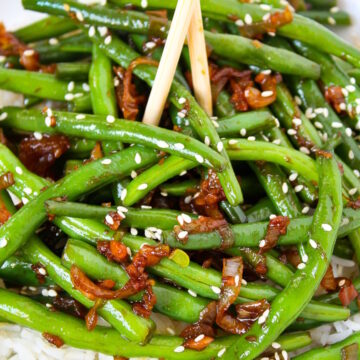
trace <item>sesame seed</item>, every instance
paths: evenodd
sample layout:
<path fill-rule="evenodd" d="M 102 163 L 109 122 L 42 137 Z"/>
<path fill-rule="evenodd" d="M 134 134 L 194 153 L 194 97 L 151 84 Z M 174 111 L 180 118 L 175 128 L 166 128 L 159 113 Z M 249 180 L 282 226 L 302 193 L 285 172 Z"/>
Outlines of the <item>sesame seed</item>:
<path fill-rule="evenodd" d="M 296 95 L 295 97 L 294 95 L 294 99 L 297 105 L 301 105 L 302 103 L 301 98 L 300 97 Z"/>
<path fill-rule="evenodd" d="M 178 347 L 174 349 L 174 352 L 179 353 L 183 352 L 185 350 L 184 346 L 180 345 L 182 346 L 178 346 Z"/>
<path fill-rule="evenodd" d="M 203 163 L 204 161 L 203 155 L 202 157 L 200 154 L 196 154 L 195 157 L 195 158 L 199 163 Z"/>
<path fill-rule="evenodd" d="M 298 118 L 294 118 L 292 121 L 295 126 L 300 126 L 302 124 L 302 120 Z"/>
<path fill-rule="evenodd" d="M 346 86 L 346 90 L 348 90 L 350 92 L 355 92 L 356 91 L 356 87 L 353 85 L 348 85 Z"/>
<path fill-rule="evenodd" d="M 223 148 L 223 143 L 222 142 L 218 142 L 217 144 L 217 148 L 218 152 L 221 152 L 222 151 L 224 147 Z"/>
<path fill-rule="evenodd" d="M 147 0 L 141 0 L 141 6 L 142 8 L 146 8 L 148 5 L 148 4 Z"/>
<path fill-rule="evenodd" d="M 350 83 L 353 85 L 357 84 L 356 83 L 356 79 L 353 77 L 350 78 Z"/>
<path fill-rule="evenodd" d="M 282 190 L 284 194 L 288 193 L 288 187 L 287 183 L 284 182 L 282 185 Z"/>
<path fill-rule="evenodd" d="M 77 116 L 76 114 L 76 119 L 79 120 L 85 119 L 86 116 L 83 114 L 78 114 Z"/>
<path fill-rule="evenodd" d="M 66 94 L 64 98 L 66 101 L 70 101 L 74 100 L 74 94 L 69 93 L 67 94 Z"/>
<path fill-rule="evenodd" d="M 15 169 L 16 173 L 20 175 L 24 174 L 23 173 L 23 171 L 18 165 Z"/>
<path fill-rule="evenodd" d="M 274 214 L 273 214 L 272 213 L 269 217 L 270 220 L 274 219 L 278 216 Z"/>
<path fill-rule="evenodd" d="M 281 143 L 281 140 L 279 139 L 275 139 L 274 141 L 273 139 L 273 144 L 278 145 L 282 144 Z"/>
<path fill-rule="evenodd" d="M 289 180 L 291 181 L 295 181 L 297 179 L 298 175 L 298 173 L 294 172 L 295 173 L 291 173 L 289 176 Z"/>
<path fill-rule="evenodd" d="M 266 245 L 266 241 L 264 239 L 260 241 L 259 246 L 261 248 L 265 246 Z"/>
<path fill-rule="evenodd" d="M 105 26 L 99 26 L 97 29 L 100 35 L 100 36 L 104 37 L 106 36 L 108 32 L 108 28 Z"/>
<path fill-rule="evenodd" d="M 104 43 L 105 45 L 109 45 L 110 44 L 112 40 L 112 36 L 110 35 L 109 35 L 105 38 Z"/>
<path fill-rule="evenodd" d="M 184 221 L 182 215 L 178 215 L 177 218 L 178 223 L 182 226 L 184 223 Z"/>
<path fill-rule="evenodd" d="M 250 136 L 246 139 L 249 141 L 255 141 L 256 140 L 255 136 Z"/>
<path fill-rule="evenodd" d="M 338 285 L 341 287 L 345 285 L 346 281 L 343 279 L 339 281 Z"/>
<path fill-rule="evenodd" d="M 349 159 L 352 160 L 354 159 L 354 153 L 351 149 L 348 154 Z"/>
<path fill-rule="evenodd" d="M 235 22 L 236 25 L 240 27 L 244 26 L 244 23 L 242 19 L 237 19 Z"/>
<path fill-rule="evenodd" d="M 323 129 L 323 125 L 319 122 L 317 121 L 315 122 L 314 123 L 315 127 L 318 129 Z"/>
<path fill-rule="evenodd" d="M 188 215 L 183 213 L 182 216 L 183 220 L 187 223 L 191 223 L 192 221 L 191 217 Z"/>
<path fill-rule="evenodd" d="M 121 192 L 121 200 L 124 201 L 126 197 L 127 193 L 127 189 L 123 189 Z"/>
<path fill-rule="evenodd" d="M 360 171 L 356 169 L 354 170 L 353 171 L 353 172 L 358 179 L 360 176 Z"/>
<path fill-rule="evenodd" d="M 191 296 L 196 297 L 197 297 L 197 293 L 193 291 L 190 289 L 189 288 L 188 292 Z"/>
<path fill-rule="evenodd" d="M 168 195 L 168 193 L 164 191 L 161 191 L 160 193 L 163 197 L 167 197 Z"/>
<path fill-rule="evenodd" d="M 219 127 L 219 123 L 215 120 L 213 119 L 212 121 L 214 126 L 216 127 L 214 128 L 218 128 Z"/>
<path fill-rule="evenodd" d="M 260 7 L 262 10 L 269 11 L 271 10 L 271 6 L 266 4 L 260 4 Z"/>
<path fill-rule="evenodd" d="M 347 97 L 348 97 L 349 93 L 347 89 L 346 88 L 342 88 L 341 90 L 344 96 Z"/>
<path fill-rule="evenodd" d="M 216 294 L 220 294 L 221 293 L 221 289 L 219 287 L 215 286 L 211 286 L 211 290 Z"/>
<path fill-rule="evenodd" d="M 27 198 L 23 197 L 22 198 L 21 200 L 24 205 L 25 205 L 30 202 L 29 201 Z"/>
<path fill-rule="evenodd" d="M 148 49 L 152 49 L 156 47 L 156 43 L 152 41 L 148 41 L 150 42 L 145 43 L 145 47 Z"/>
<path fill-rule="evenodd" d="M 298 149 L 303 153 L 309 155 L 310 154 L 310 150 L 307 148 L 303 146 Z"/>
<path fill-rule="evenodd" d="M 185 148 L 184 144 L 180 143 L 175 143 L 174 145 L 174 149 L 177 150 L 183 150 Z"/>
<path fill-rule="evenodd" d="M 138 230 L 135 228 L 131 228 L 130 231 L 131 235 L 136 236 L 138 234 Z"/>
<path fill-rule="evenodd" d="M 95 34 L 95 27 L 93 26 L 92 25 L 89 29 L 88 35 L 89 37 L 93 37 Z"/>
<path fill-rule="evenodd" d="M 177 116 L 181 118 L 185 118 L 186 114 L 185 113 L 180 111 L 180 112 L 177 113 Z"/>
<path fill-rule="evenodd" d="M 229 140 L 228 144 L 229 142 L 229 145 L 236 145 L 237 144 L 237 140 L 236 139 L 233 139 Z"/>
<path fill-rule="evenodd" d="M 148 185 L 149 184 L 144 183 L 142 185 L 141 183 L 138 187 L 138 190 L 143 190 L 147 189 Z"/>
<path fill-rule="evenodd" d="M 188 236 L 188 232 L 186 231 L 180 231 L 177 236 L 178 236 L 179 239 L 184 239 Z"/>
<path fill-rule="evenodd" d="M 272 71 L 271 69 L 265 69 L 267 70 L 262 70 L 261 73 L 265 75 L 271 75 Z"/>
<path fill-rule="evenodd" d="M 246 286 L 247 285 L 247 281 L 244 279 L 242 279 L 241 282 L 242 285 Z"/>
<path fill-rule="evenodd" d="M 276 351 L 274 355 L 275 359 L 276 360 L 280 360 L 280 357 L 278 353 Z"/>
<path fill-rule="evenodd" d="M 1 121 L 5 120 L 8 116 L 8 113 L 7 112 L 3 112 L 0 116 L 0 121 Z"/>
<path fill-rule="evenodd" d="M 51 297 L 56 297 L 58 295 L 56 291 L 52 289 L 51 288 L 48 292 L 48 296 Z"/>
<path fill-rule="evenodd" d="M 299 263 L 301 264 L 298 264 L 297 268 L 300 270 L 304 269 L 306 266 L 304 263 Z"/>
<path fill-rule="evenodd" d="M 331 8 L 330 11 L 331 13 L 335 13 L 339 12 L 339 7 L 335 6 Z"/>
<path fill-rule="evenodd" d="M 178 100 L 178 103 L 181 105 L 185 103 L 186 103 L 186 98 L 182 97 L 181 96 Z"/>
<path fill-rule="evenodd" d="M 332 226 L 329 224 L 324 223 L 324 224 L 321 225 L 321 226 L 324 231 L 328 232 L 332 231 Z"/>
<path fill-rule="evenodd" d="M 275 342 L 274 343 L 273 341 L 272 346 L 274 349 L 278 349 L 282 347 L 281 346 L 279 343 Z"/>
<path fill-rule="evenodd" d="M 184 203 L 186 204 L 189 204 L 191 202 L 192 198 L 192 197 L 190 194 L 188 197 L 187 195 L 184 199 Z"/>
<path fill-rule="evenodd" d="M 198 336 L 194 339 L 195 342 L 199 342 L 205 338 L 205 336 L 206 335 L 202 334 Z"/>
<path fill-rule="evenodd" d="M 109 215 L 106 215 L 105 219 L 106 223 L 110 224 L 108 225 L 113 225 L 114 223 L 114 221 L 112 217 L 110 216 L 112 215 L 107 214 Z"/>
<path fill-rule="evenodd" d="M 3 248 L 7 246 L 8 241 L 4 238 L 3 237 L 0 241 L 0 248 Z"/>
<path fill-rule="evenodd" d="M 226 348 L 224 348 L 220 350 L 217 355 L 218 357 L 222 357 L 226 350 Z"/>
<path fill-rule="evenodd" d="M 83 83 L 82 85 L 82 89 L 86 92 L 89 92 L 90 91 L 90 87 L 87 83 Z"/>
<path fill-rule="evenodd" d="M 120 85 L 120 81 L 118 77 L 116 75 L 114 78 L 114 87 L 118 87 Z"/>
<path fill-rule="evenodd" d="M 204 141 L 205 145 L 209 146 L 210 144 L 210 138 L 207 136 L 205 136 Z"/>
<path fill-rule="evenodd" d="M 133 179 L 137 177 L 137 173 L 134 169 L 131 173 L 131 178 Z"/>
<path fill-rule="evenodd" d="M 57 38 L 50 38 L 49 41 L 49 45 L 54 46 L 58 44 L 59 42 Z"/>
<path fill-rule="evenodd" d="M 260 325 L 264 323 L 265 323 L 266 320 L 268 316 L 270 311 L 269 310 L 268 308 L 267 310 L 265 310 L 263 314 L 259 317 L 258 321 L 258 325 L 259 323 Z"/>
<path fill-rule="evenodd" d="M 328 17 L 328 23 L 331 25 L 336 25 L 336 20 L 332 17 Z"/>
<path fill-rule="evenodd" d="M 297 134 L 297 131 L 294 129 L 288 129 L 287 131 L 288 135 L 293 136 Z"/>
<path fill-rule="evenodd" d="M 268 21 L 270 19 L 271 15 L 270 13 L 266 13 L 262 18 L 263 21 Z"/>
<path fill-rule="evenodd" d="M 136 153 L 135 158 L 135 162 L 136 164 L 140 164 L 142 160 L 140 154 L 138 153 Z"/>
<path fill-rule="evenodd" d="M 341 111 L 342 109 L 343 111 L 346 110 L 346 104 L 344 103 L 340 103 L 339 107 Z"/>
<path fill-rule="evenodd" d="M 161 148 L 169 148 L 169 144 L 166 142 L 162 140 L 158 141 L 157 145 Z"/>
<path fill-rule="evenodd" d="M 303 262 L 306 263 L 308 262 L 309 258 L 307 254 L 303 254 L 302 257 Z"/>
<path fill-rule="evenodd" d="M 247 25 L 251 25 L 253 21 L 253 20 L 250 14 L 246 14 L 244 20 Z"/>
<path fill-rule="evenodd" d="M 179 175 L 179 176 L 183 176 L 187 174 L 187 170 L 183 170 Z"/>
<path fill-rule="evenodd" d="M 111 162 L 111 159 L 105 159 L 100 162 L 104 165 L 108 165 L 111 164 L 112 160 Z"/>
<path fill-rule="evenodd" d="M 23 54 L 24 56 L 29 57 L 34 55 L 35 53 L 36 52 L 32 49 L 27 49 L 29 50 L 25 50 Z"/>
<path fill-rule="evenodd" d="M 310 209 L 309 206 L 304 206 L 304 208 L 302 210 L 302 214 L 307 214 L 308 213 Z"/>
<path fill-rule="evenodd" d="M 30 195 L 32 193 L 32 189 L 28 187 L 26 187 L 25 186 L 24 191 L 27 195 Z"/>
<path fill-rule="evenodd" d="M 341 122 L 334 122 L 336 121 L 332 122 L 331 126 L 334 128 L 341 128 L 343 126 Z"/>
<path fill-rule="evenodd" d="M 261 96 L 267 98 L 265 97 L 269 97 L 273 95 L 274 94 L 273 91 L 263 91 L 261 94 Z"/>
<path fill-rule="evenodd" d="M 43 295 L 41 296 L 48 297 L 48 290 L 47 289 L 43 289 L 41 293 Z"/>
<path fill-rule="evenodd" d="M 115 121 L 115 117 L 112 115 L 107 115 L 106 120 L 108 123 L 114 123 Z"/>
<path fill-rule="evenodd" d="M 346 127 L 345 132 L 348 137 L 351 137 L 352 135 L 352 129 L 351 128 L 347 128 Z"/>
<path fill-rule="evenodd" d="M 317 244 L 315 240 L 311 239 L 309 239 L 309 243 L 312 248 L 316 249 L 318 245 Z"/>
<path fill-rule="evenodd" d="M 355 195 L 358 190 L 357 188 L 353 188 L 349 190 L 349 195 L 351 196 Z"/>
<path fill-rule="evenodd" d="M 300 184 L 300 185 L 295 186 L 294 190 L 296 191 L 294 192 L 301 192 L 303 190 L 304 186 Z"/>
<path fill-rule="evenodd" d="M 52 123 L 51 117 L 47 116 L 45 119 L 45 124 L 47 127 L 51 127 L 51 123 Z"/>
<path fill-rule="evenodd" d="M 248 131 L 244 128 L 243 127 L 240 131 L 240 135 L 244 137 L 246 136 L 247 132 Z"/>
<path fill-rule="evenodd" d="M 126 213 L 128 212 L 128 209 L 126 207 L 122 206 L 118 206 L 117 208 L 117 212 L 121 212 Z"/>

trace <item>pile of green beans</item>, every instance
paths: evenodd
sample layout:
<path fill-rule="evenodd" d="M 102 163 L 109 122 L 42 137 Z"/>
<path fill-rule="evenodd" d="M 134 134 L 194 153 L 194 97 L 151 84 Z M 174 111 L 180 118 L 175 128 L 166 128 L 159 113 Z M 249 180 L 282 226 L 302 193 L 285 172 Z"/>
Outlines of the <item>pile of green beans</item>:
<path fill-rule="evenodd" d="M 145 62 L 132 68 L 131 80 L 126 70 L 141 56 L 160 61 L 177 0 L 109 0 L 106 5 L 88 5 L 72 0 L 21 0 L 25 9 L 46 13 L 48 17 L 15 31 L 13 35 L 46 66 L 47 71 L 29 71 L 24 68 L 19 53 L 0 57 L 0 88 L 24 95 L 24 106 L 8 104 L 0 109 L 1 142 L 0 151 L 0 280 L 6 286 L 0 289 L 0 322 L 13 323 L 58 337 L 67 345 L 117 357 L 146 357 L 170 359 L 342 359 L 349 349 L 359 358 L 360 332 L 355 332 L 341 342 L 323 347 L 313 341 L 313 330 L 322 325 L 345 321 L 358 312 L 355 294 L 360 291 L 360 278 L 346 279 L 344 288 L 341 270 L 334 291 L 326 290 L 322 281 L 333 260 L 353 265 L 352 273 L 357 273 L 360 265 L 360 51 L 331 31 L 328 26 L 350 25 L 351 15 L 338 8 L 336 0 L 300 0 L 292 2 L 292 21 L 257 39 L 243 36 L 249 30 L 260 31 L 274 13 L 283 12 L 287 5 L 281 0 L 263 0 L 261 4 L 234 0 L 201 0 L 205 39 L 208 46 L 215 118 L 208 116 L 195 99 L 190 81 L 191 65 L 188 47 L 184 45 L 159 127 L 142 124 L 141 119 L 158 67 Z M 223 260 L 240 256 L 247 270 L 234 283 L 238 291 L 227 313 L 229 320 L 243 306 L 266 300 L 270 307 L 255 317 L 241 334 L 216 330 L 213 341 L 201 350 L 187 346 L 177 329 L 194 324 L 203 332 L 192 339 L 196 345 L 207 334 L 199 323 L 211 302 L 221 303 L 227 295 L 227 279 L 223 278 Z M 149 297 L 149 288 L 143 288 L 128 298 L 98 299 L 78 288 L 71 274 L 75 266 L 97 286 L 111 285 L 112 290 L 122 289 L 132 279 L 129 264 L 142 256 L 144 245 L 169 247 L 169 256 L 148 263 L 144 270 L 156 300 L 150 309 L 173 322 L 165 334 L 158 331 L 159 317 L 146 317 L 133 307 Z M 56 300 L 46 295 L 50 291 L 58 297 L 71 297 L 88 310 L 93 309 L 110 325 L 87 330 L 88 319 L 80 319 L 56 309 Z M 267 107 L 250 106 L 249 86 L 258 88 L 260 97 L 277 96 Z M 325 93 L 330 87 L 339 87 L 344 97 L 339 114 Z M 239 112 L 239 94 L 233 89 L 241 84 L 242 71 L 254 81 L 240 89 L 248 110 Z M 255 82 L 255 76 L 273 77 L 271 94 Z M 127 260 L 121 261 L 114 257 L 113 242 L 124 244 Z M 213 75 L 222 70 L 229 75 L 219 91 Z M 124 106 L 134 106 L 138 112 L 135 120 L 124 119 Z M 289 222 L 279 234 L 271 233 L 280 217 Z M 351 303 L 344 306 L 344 292 L 351 286 Z M 67 143 L 64 153 L 57 151 L 57 138 Z M 269 250 L 262 249 L 272 235 L 277 237 Z M 217 318 L 210 326 L 218 330 L 220 322 Z M 48 161 L 50 170 L 38 175 Z M 168 17 L 160 17 L 158 10 L 166 10 Z M 110 254 L 100 249 L 106 241 Z M 34 163 L 20 162 L 28 156 Z"/>

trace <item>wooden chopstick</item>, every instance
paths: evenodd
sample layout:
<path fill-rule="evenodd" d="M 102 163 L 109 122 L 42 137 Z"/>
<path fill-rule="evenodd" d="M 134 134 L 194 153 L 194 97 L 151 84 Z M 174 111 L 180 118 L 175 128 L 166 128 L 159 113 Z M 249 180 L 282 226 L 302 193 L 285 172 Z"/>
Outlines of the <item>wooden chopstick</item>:
<path fill-rule="evenodd" d="M 176 8 L 164 49 L 153 86 L 148 101 L 143 119 L 144 123 L 157 126 L 159 124 L 166 101 L 181 53 L 182 49 L 192 16 L 188 14 L 193 14 L 195 2 L 194 0 L 179 0 Z"/>

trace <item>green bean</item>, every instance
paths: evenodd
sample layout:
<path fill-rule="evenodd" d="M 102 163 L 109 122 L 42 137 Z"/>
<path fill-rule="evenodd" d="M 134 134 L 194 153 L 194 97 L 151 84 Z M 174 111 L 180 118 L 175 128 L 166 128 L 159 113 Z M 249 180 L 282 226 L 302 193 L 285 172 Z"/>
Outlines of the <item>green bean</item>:
<path fill-rule="evenodd" d="M 90 300 L 79 291 L 74 288 L 71 278 L 70 271 L 65 268 L 61 265 L 61 260 L 55 255 L 38 239 L 33 236 L 22 249 L 22 252 L 29 261 L 34 264 L 41 263 L 52 280 L 56 283 L 69 294 L 85 306 L 91 308 L 95 303 Z M 131 306 L 122 300 L 112 300 L 106 302 L 103 307 L 97 310 L 99 314 L 103 317 L 126 338 L 130 340 L 144 342 L 151 337 L 154 326 L 153 322 L 135 315 L 132 310 Z"/>
<path fill-rule="evenodd" d="M 335 7 L 337 4 L 337 0 L 307 0 L 307 4 L 308 2 L 312 7 L 317 8 L 330 9 L 331 7 Z"/>
<path fill-rule="evenodd" d="M 21 28 L 15 31 L 14 33 L 17 38 L 26 43 L 33 42 L 58 36 L 76 29 L 76 27 L 73 22 L 67 19 L 59 17 L 54 16 L 50 16 L 42 19 L 27 26 Z"/>
<path fill-rule="evenodd" d="M 226 216 L 230 221 L 230 223 L 235 224 L 247 223 L 247 218 L 244 211 L 242 210 L 240 206 L 235 206 L 237 207 L 232 206 L 226 201 L 221 201 L 219 205 L 220 209 L 224 212 Z"/>
<path fill-rule="evenodd" d="M 83 161 L 81 160 L 67 160 L 64 167 L 64 175 L 67 175 L 74 171 L 76 171 L 79 167 L 83 165 Z"/>
<path fill-rule="evenodd" d="M 294 332 L 296 333 L 292 333 L 282 334 L 277 341 L 281 346 L 281 348 L 286 350 L 287 351 L 293 351 L 302 348 L 311 344 L 312 343 L 312 339 L 309 333 L 307 332 Z"/>
<path fill-rule="evenodd" d="M 355 252 L 356 258 L 359 264 L 360 260 L 360 231 L 358 230 L 349 234 L 349 239 L 353 248 Z"/>
<path fill-rule="evenodd" d="M 302 11 L 298 12 L 298 14 L 303 16 L 314 20 L 322 24 L 327 25 L 340 25 L 342 26 L 347 25 L 345 26 L 351 25 L 351 19 L 349 14 L 345 11 L 340 11 L 334 12 L 319 10 L 308 10 L 306 11 Z"/>
<path fill-rule="evenodd" d="M 109 262 L 106 258 L 99 254 L 92 246 L 77 240 L 69 240 L 64 250 L 62 261 L 63 265 L 70 269 L 72 264 L 76 264 L 81 269 L 89 276 L 95 279 L 100 280 L 110 279 L 116 281 L 116 288 L 122 288 L 128 280 L 128 275 L 118 264 Z M 157 301 L 155 305 L 155 310 L 158 311 L 175 319 L 191 323 L 198 321 L 200 312 L 205 308 L 209 301 L 199 297 L 194 297 L 184 291 L 156 282 L 152 289 L 157 297 Z"/>
<path fill-rule="evenodd" d="M 226 161 L 221 155 L 210 149 L 204 144 L 196 140 L 178 133 L 165 129 L 159 128 L 128 120 L 120 120 L 109 123 L 106 116 L 88 115 L 78 117 L 80 114 L 53 111 L 57 124 L 53 127 L 46 126 L 43 115 L 37 110 L 21 110 L 17 108 L 6 108 L 1 111 L 7 113 L 7 117 L 2 125 L 18 129 L 30 131 L 38 131 L 51 134 L 58 133 L 62 133 L 66 135 L 83 137 L 92 140 L 99 140 L 120 141 L 131 143 L 137 143 L 167 151 L 172 154 L 187 158 L 196 162 L 200 162 L 207 166 L 212 166 L 220 170 L 224 168 Z M 25 122 L 21 121 L 24 117 L 28 120 Z"/>
<path fill-rule="evenodd" d="M 316 47 L 321 50 L 343 58 L 357 67 L 360 66 L 360 51 L 323 26 L 316 22 L 300 15 L 294 14 L 293 21 L 277 29 L 278 35 L 294 39 L 300 40 Z M 238 2 L 237 0 L 205 0 L 200 4 L 205 15 L 218 20 L 229 21 L 228 14 L 232 14 L 238 18 L 244 20 L 246 15 L 251 15 L 253 22 L 262 21 L 263 16 L 270 12 L 257 5 Z M 176 0 L 170 0 L 165 3 L 160 0 L 149 0 L 147 5 L 151 8 L 160 8 L 175 9 L 176 4 Z M 128 0 L 110 0 L 114 3 L 120 5 L 126 5 Z M 141 6 L 141 0 L 133 0 L 131 4 Z M 40 10 L 38 6 L 34 10 Z M 284 58 L 282 62 L 286 62 L 286 58 Z M 322 0 L 314 0 L 319 2 Z M 49 11 L 48 7 L 45 11 Z M 276 8 L 271 11 L 276 11 Z"/>
<path fill-rule="evenodd" d="M 266 161 L 276 163 L 289 169 L 295 171 L 305 177 L 306 179 L 317 182 L 318 178 L 314 161 L 304 154 L 299 151 L 284 148 L 270 143 L 259 141 L 252 141 L 240 139 L 232 139 L 224 142 L 224 144 L 231 160 Z"/>
<path fill-rule="evenodd" d="M 355 78 L 356 81 L 359 86 L 360 82 L 360 69 L 349 69 L 347 72 L 347 74 L 351 77 Z"/>
<path fill-rule="evenodd" d="M 92 63 L 89 75 L 90 93 L 93 111 L 94 115 L 101 115 L 117 117 L 118 116 L 117 103 L 115 96 L 114 83 L 112 73 L 112 65 L 110 59 L 95 45 L 93 45 L 92 59 Z M 104 142 L 102 143 L 104 154 L 107 155 L 120 150 L 124 147 L 121 142 Z"/>
<path fill-rule="evenodd" d="M 224 90 L 219 93 L 219 94 L 216 99 L 215 108 L 215 114 L 220 118 L 226 117 L 228 116 L 232 116 L 236 115 L 236 112 L 234 107 L 231 103 L 230 99 L 231 99 L 230 95 Z"/>
<path fill-rule="evenodd" d="M 304 307 L 311 299 L 327 269 L 336 238 L 336 232 L 340 224 L 342 207 L 341 180 L 341 176 L 336 162 L 334 158 L 330 159 L 319 157 L 317 161 L 319 167 L 320 179 L 320 189 L 318 206 L 315 212 L 310 232 L 309 238 L 315 241 L 316 249 L 310 243 L 305 246 L 305 250 L 308 256 L 308 260 L 303 267 L 297 270 L 290 282 L 283 291 L 273 302 L 269 313 L 262 324 L 255 324 L 246 335 L 256 336 L 257 341 L 250 343 L 245 339 L 245 336 L 240 336 L 231 348 L 227 350 L 224 359 L 232 359 L 236 357 L 240 359 L 250 359 L 255 357 L 267 348 L 276 338 L 299 314 Z M 248 352 L 242 352 L 245 345 Z"/>
<path fill-rule="evenodd" d="M 277 125 L 277 123 L 275 119 L 269 111 L 265 110 L 256 111 L 244 113 L 240 113 L 230 117 L 223 118 L 219 121 L 219 125 L 216 130 L 221 137 L 234 137 L 238 136 L 241 130 L 245 129 L 247 136 L 255 134 L 264 131 L 268 130 Z"/>
<path fill-rule="evenodd" d="M 270 215 L 274 214 L 276 211 L 270 199 L 268 198 L 264 198 L 260 200 L 253 206 L 245 212 L 246 215 L 249 223 L 257 222 L 262 221 L 269 219 Z"/>
<path fill-rule="evenodd" d="M 55 73 L 56 77 L 63 80 L 72 81 L 72 80 L 79 81 L 88 81 L 88 77 L 90 69 L 90 63 L 84 62 L 75 62 L 71 63 L 63 62 L 61 63 L 57 63 L 56 65 L 56 69 Z"/>
<path fill-rule="evenodd" d="M 0 67 L 0 88 L 11 91 L 47 99 L 62 101 L 70 101 L 73 105 L 73 109 L 76 111 L 87 111 L 91 107 L 89 95 L 85 93 L 81 85 L 76 84 L 71 93 L 68 89 L 69 84 L 67 82 L 59 80 L 53 75 L 22 70 L 6 69 Z"/>
<path fill-rule="evenodd" d="M 145 229 L 156 224 L 158 228 L 166 230 L 171 229 L 178 224 L 177 218 L 181 213 L 180 211 L 164 209 L 146 209 L 115 207 L 107 207 L 77 203 L 53 201 L 49 200 L 45 204 L 48 214 L 59 216 L 73 217 L 78 218 L 84 218 L 102 220 L 111 212 L 121 211 L 126 217 L 121 221 L 121 225 L 142 229 Z M 189 216 L 193 216 L 190 213 Z"/>
<path fill-rule="evenodd" d="M 29 327 L 42 333 L 46 332 L 59 337 L 68 345 L 79 348 L 91 350 L 114 356 L 137 357 L 149 356 L 158 358 L 164 356 L 169 359 L 189 360 L 194 359 L 208 359 L 214 356 L 229 343 L 228 339 L 220 339 L 213 343 L 203 351 L 199 352 L 192 350 L 186 350 L 180 353 L 173 351 L 184 342 L 182 338 L 166 336 L 155 336 L 147 345 L 143 346 L 134 342 L 129 342 L 122 338 L 117 331 L 107 327 L 99 326 L 89 333 L 83 321 L 69 315 L 59 312 L 53 312 L 49 310 L 44 306 L 30 299 L 6 290 L 0 289 L 0 316 L 8 321 L 16 323 L 23 326 Z"/>
<path fill-rule="evenodd" d="M 357 113 L 357 101 L 360 97 L 360 90 L 357 86 L 352 84 L 348 75 L 341 70 L 331 58 L 331 57 L 298 41 L 294 41 L 293 43 L 297 51 L 299 52 L 308 58 L 315 60 L 321 65 L 321 79 L 325 86 L 330 86 L 335 85 L 346 89 L 345 100 L 347 107 L 347 111 L 352 120 L 353 127 L 355 130 L 356 123 L 360 121 L 360 114 Z"/>
<path fill-rule="evenodd" d="M 83 138 L 82 139 L 78 138 L 71 138 L 70 141 L 70 148 L 67 153 L 67 156 L 75 158 L 89 158 L 91 154 L 91 152 L 94 148 L 96 144 L 96 141 Z"/>
<path fill-rule="evenodd" d="M 329 346 L 317 348 L 308 351 L 298 356 L 294 357 L 294 360 L 308 360 L 312 359 L 323 360 L 339 360 L 348 358 L 351 359 L 350 355 L 346 352 L 345 348 L 355 345 L 356 347 L 356 354 L 352 352 L 352 356 L 358 357 L 358 349 L 360 345 L 360 333 L 357 332 L 352 335 L 348 337 L 344 340 Z"/>
<path fill-rule="evenodd" d="M 160 188 L 161 192 L 163 192 L 171 196 L 183 196 L 187 194 L 188 190 L 196 188 L 199 184 L 199 180 L 193 179 L 189 180 L 186 180 L 182 182 L 166 183 L 161 185 Z"/>
<path fill-rule="evenodd" d="M 66 195 L 69 200 L 75 199 L 80 195 L 114 181 L 122 176 L 127 175 L 134 169 L 143 167 L 156 160 L 156 153 L 140 147 L 131 147 L 106 159 L 92 162 L 85 165 L 48 188 L 31 201 L 29 205 L 22 208 L 3 225 L 0 229 L 0 238 L 5 239 L 5 246 L 0 249 L 0 262 L 1 264 L 21 246 L 26 242 L 28 238 L 46 219 L 46 213 L 44 205 L 44 201 L 48 200 L 55 197 Z M 16 169 L 19 162 L 11 161 L 12 156 L 9 150 L 3 144 L 0 147 L 0 166 L 10 171 L 14 174 L 15 179 L 18 179 Z M 139 164 L 135 163 L 134 158 L 137 151 L 141 156 L 141 160 Z M 24 186 L 21 182 L 15 186 Z M 36 189 L 43 188 L 37 184 Z M 33 178 L 29 173 L 28 177 Z M 43 184 L 44 180 L 39 183 Z M 34 197 L 33 193 L 30 197 Z"/>

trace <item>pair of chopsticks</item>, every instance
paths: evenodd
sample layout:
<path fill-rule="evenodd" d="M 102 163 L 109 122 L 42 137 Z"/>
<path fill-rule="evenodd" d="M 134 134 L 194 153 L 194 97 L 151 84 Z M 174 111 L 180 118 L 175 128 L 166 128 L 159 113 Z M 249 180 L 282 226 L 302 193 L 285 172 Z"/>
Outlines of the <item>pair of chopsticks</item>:
<path fill-rule="evenodd" d="M 174 15 L 168 35 L 162 57 L 160 61 L 157 73 L 148 101 L 143 119 L 143 123 L 158 126 L 162 115 L 179 60 L 186 36 L 189 50 L 193 85 L 196 99 L 210 117 L 212 114 L 212 99 L 208 64 L 201 9 L 200 0 L 179 0 Z"/>

